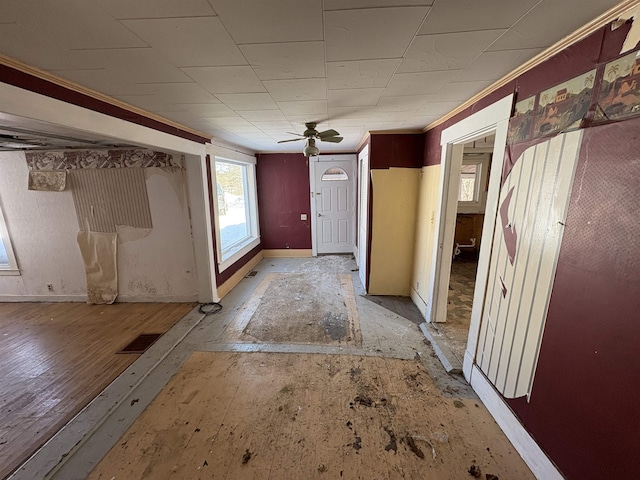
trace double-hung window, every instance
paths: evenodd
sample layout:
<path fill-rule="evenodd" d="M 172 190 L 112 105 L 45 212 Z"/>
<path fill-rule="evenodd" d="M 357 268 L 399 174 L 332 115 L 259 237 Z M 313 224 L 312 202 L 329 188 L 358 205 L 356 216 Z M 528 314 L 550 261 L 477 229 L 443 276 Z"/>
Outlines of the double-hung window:
<path fill-rule="evenodd" d="M 222 271 L 239 259 L 253 248 L 259 244 L 255 167 L 255 161 L 252 157 L 231 159 L 216 155 L 214 159 L 214 167 L 212 171 L 214 190 L 213 194 L 216 211 L 216 237 L 219 271 Z"/>
<path fill-rule="evenodd" d="M 458 203 L 458 213 L 484 213 L 486 201 L 487 179 L 489 162 L 490 158 L 489 154 L 465 154 L 459 178 Z"/>
<path fill-rule="evenodd" d="M 16 259 L 13 250 L 7 227 L 3 215 L 2 209 L 0 206 L 0 275 L 19 275 L 19 272 Z"/>

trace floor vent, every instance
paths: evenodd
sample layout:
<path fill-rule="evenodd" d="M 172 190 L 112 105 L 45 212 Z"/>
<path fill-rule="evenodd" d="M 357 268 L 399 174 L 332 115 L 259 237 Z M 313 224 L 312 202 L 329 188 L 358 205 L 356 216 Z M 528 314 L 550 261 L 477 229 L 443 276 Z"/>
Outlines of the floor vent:
<path fill-rule="evenodd" d="M 142 354 L 163 335 L 161 334 L 141 334 L 121 350 L 116 353 L 123 354 Z"/>
<path fill-rule="evenodd" d="M 258 271 L 254 270 L 253 270 L 246 274 L 245 278 L 252 277 L 256 276 L 258 273 Z"/>

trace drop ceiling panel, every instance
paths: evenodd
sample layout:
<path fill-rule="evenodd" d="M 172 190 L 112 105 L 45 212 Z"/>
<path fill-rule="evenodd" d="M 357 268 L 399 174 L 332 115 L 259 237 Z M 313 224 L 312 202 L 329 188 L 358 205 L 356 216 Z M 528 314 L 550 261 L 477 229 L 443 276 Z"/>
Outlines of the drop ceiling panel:
<path fill-rule="evenodd" d="M 241 45 L 240 49 L 254 70 L 257 76 L 262 80 L 302 78 L 317 78 L 325 76 L 324 52 L 324 46 L 322 42 L 300 42 L 298 43 L 281 43 Z"/>
<path fill-rule="evenodd" d="M 362 60 L 368 59 L 401 58 L 428 10 L 428 7 L 400 7 L 398 8 L 382 8 L 325 12 L 325 31 L 326 55 L 327 61 Z"/>
<path fill-rule="evenodd" d="M 201 17 L 197 18 L 176 18 L 160 19 L 126 20 L 121 22 L 174 65 L 179 67 L 233 65 L 247 65 L 246 60 L 217 17 Z"/>
<path fill-rule="evenodd" d="M 210 123 L 219 127 L 224 128 L 239 126 L 249 126 L 252 124 L 244 119 L 238 116 L 229 116 L 231 117 L 226 117 L 210 118 L 209 121 Z"/>
<path fill-rule="evenodd" d="M 272 97 L 274 101 L 322 100 L 327 99 L 326 82 L 324 78 L 317 79 L 276 80 L 263 81 L 263 84 Z"/>
<path fill-rule="evenodd" d="M 519 21 L 489 49 L 492 50 L 521 49 L 527 48 L 548 47 L 564 36 L 568 35 L 578 28 L 618 3 L 618 0 L 598 0 L 586 2 L 582 0 L 564 0 L 560 2 L 543 0 L 535 8 Z M 552 5 L 555 10 L 555 14 L 551 16 L 548 13 Z"/>
<path fill-rule="evenodd" d="M 225 105 L 220 103 L 218 104 L 179 104 L 182 109 L 202 117 L 208 118 L 215 117 L 225 117 L 234 116 L 235 112 Z"/>
<path fill-rule="evenodd" d="M 426 72 L 395 74 L 385 92 L 385 96 L 419 95 L 422 94 L 435 93 L 444 85 L 455 77 L 461 71 L 457 70 Z"/>
<path fill-rule="evenodd" d="M 250 122 L 255 126 L 263 131 L 276 131 L 281 133 L 283 132 L 292 131 L 292 125 L 290 121 L 284 120 L 280 120 L 278 121 L 271 121 L 267 122 L 261 121 L 256 121 Z"/>
<path fill-rule="evenodd" d="M 323 40 L 321 2 L 314 0 L 287 0 L 277 1 L 225 0 L 209 0 L 212 6 L 237 44 L 306 41 Z"/>
<path fill-rule="evenodd" d="M 483 30 L 485 31 L 465 32 L 416 36 L 408 50 L 397 71 L 399 73 L 440 70 L 459 69 L 463 68 L 501 36 L 507 30 Z"/>
<path fill-rule="evenodd" d="M 143 1 L 119 0 L 94 0 L 99 6 L 115 18 L 120 19 L 158 18 L 169 17 L 186 17 L 207 16 L 216 14 L 206 0 L 181 0 L 178 2 L 175 0 L 147 0 Z"/>
<path fill-rule="evenodd" d="M 395 111 L 410 112 L 415 112 L 429 99 L 436 95 L 408 95 L 404 96 L 384 96 L 378 101 L 377 108 L 382 110 L 391 112 Z"/>
<path fill-rule="evenodd" d="M 485 0 L 481 2 L 473 0 L 450 1 L 439 1 L 435 3 L 420 30 L 419 35 L 453 32 L 462 32 L 478 30 L 503 29 L 508 28 L 532 8 L 540 0 Z M 548 15 L 553 15 L 551 10 Z"/>
<path fill-rule="evenodd" d="M 280 110 L 254 110 L 250 111 L 240 111 L 239 114 L 244 118 L 251 122 L 286 122 L 286 118 Z"/>
<path fill-rule="evenodd" d="M 494 51 L 484 52 L 475 60 L 464 69 L 456 79 L 458 81 L 475 81 L 484 80 L 488 81 L 497 80 L 507 73 L 539 53 L 543 49 L 526 49 L 524 50 L 516 50 Z"/>
<path fill-rule="evenodd" d="M 404 6 L 431 6 L 435 0 L 403 0 L 400 2 L 389 0 L 324 0 L 323 4 L 325 11 L 334 10 L 360 9 L 364 8 L 387 7 L 393 7 L 400 3 Z"/>
<path fill-rule="evenodd" d="M 217 67 L 192 67 L 182 68 L 181 70 L 211 93 L 215 94 L 240 93 L 249 93 L 264 92 L 265 90 L 262 84 L 253 71 L 250 66 L 219 66 Z"/>
<path fill-rule="evenodd" d="M 327 85 L 329 89 L 360 88 L 382 87 L 386 86 L 400 63 L 400 59 L 385 59 L 381 60 L 369 60 L 334 62 L 327 62 Z"/>
<path fill-rule="evenodd" d="M 241 94 L 220 94 L 216 97 L 235 111 L 273 110 L 277 110 L 278 107 L 268 93 L 249 93 Z"/>
<path fill-rule="evenodd" d="M 428 116 L 441 116 L 451 111 L 457 107 L 461 102 L 457 101 L 452 102 L 431 102 L 424 104 L 416 111 L 417 115 Z"/>
<path fill-rule="evenodd" d="M 330 90 L 328 93 L 328 105 L 331 107 L 368 106 L 373 106 L 377 104 L 384 90 L 383 88 L 363 88 L 359 89 Z"/>
<path fill-rule="evenodd" d="M 218 99 L 199 85 L 195 83 L 152 83 L 150 84 L 137 84 L 136 88 L 147 93 L 153 93 L 170 98 L 173 103 L 221 103 Z"/>

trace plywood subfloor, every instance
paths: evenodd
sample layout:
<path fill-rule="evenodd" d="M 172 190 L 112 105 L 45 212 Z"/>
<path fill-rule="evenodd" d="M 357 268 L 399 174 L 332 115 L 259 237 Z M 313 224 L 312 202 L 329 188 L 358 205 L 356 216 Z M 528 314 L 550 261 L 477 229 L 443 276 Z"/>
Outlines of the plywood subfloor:
<path fill-rule="evenodd" d="M 44 304 L 40 303 L 3 303 L 0 309 L 0 478 L 7 476 L 140 356 L 138 355 L 116 355 L 119 350 L 141 333 L 150 332 L 165 332 L 193 308 L 193 304 L 132 304 L 92 305 L 73 303 Z"/>
<path fill-rule="evenodd" d="M 418 361 L 373 357 L 261 353 L 224 353 L 196 352 L 91 473 L 89 479 L 192 479 L 209 478 L 232 479 L 470 479 L 468 471 L 472 465 L 501 479 L 529 479 L 533 476 L 482 405 L 473 400 L 444 397 Z"/>

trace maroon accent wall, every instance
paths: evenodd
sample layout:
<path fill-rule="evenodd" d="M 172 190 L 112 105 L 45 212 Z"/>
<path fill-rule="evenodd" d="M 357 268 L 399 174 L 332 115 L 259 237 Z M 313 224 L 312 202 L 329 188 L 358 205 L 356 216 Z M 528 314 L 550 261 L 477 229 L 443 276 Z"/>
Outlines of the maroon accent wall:
<path fill-rule="evenodd" d="M 392 167 L 417 168 L 421 167 L 421 159 L 423 158 L 424 142 L 424 133 L 408 134 L 377 134 L 373 133 L 370 137 L 370 169 L 386 169 Z"/>
<path fill-rule="evenodd" d="M 640 223 L 638 216 L 640 201 L 640 118 L 585 130 L 551 299 L 530 404 L 523 398 L 507 402 L 531 433 L 568 478 L 637 478 L 637 451 L 640 444 L 640 383 L 637 378 L 640 367 Z"/>
<path fill-rule="evenodd" d="M 210 138 L 200 136 L 125 109 L 87 95 L 4 65 L 0 65 L 0 82 L 8 84 L 91 110 L 134 123 L 182 138 L 203 144 L 209 142 Z"/>
<path fill-rule="evenodd" d="M 311 231 L 310 188 L 308 159 L 300 153 L 294 154 L 257 154 L 257 184 L 258 200 L 260 207 L 260 228 L 262 245 L 264 249 L 312 249 Z M 300 214 L 307 214 L 307 220 L 300 220 Z"/>
<path fill-rule="evenodd" d="M 525 398 L 505 400 L 526 428 L 567 478 L 636 478 L 637 470 L 635 459 L 640 441 L 640 383 L 637 378 L 640 367 L 640 239 L 640 223 L 638 215 L 640 202 L 640 118 L 585 128 L 555 279 L 530 401 Z M 442 130 L 512 92 L 523 99 L 587 71 L 618 56 L 623 42 L 630 27 L 628 23 L 613 31 L 608 25 L 524 74 L 443 124 L 425 133 L 424 165 L 440 164 L 440 135 Z M 524 148 L 545 139 L 535 139 L 530 142 L 513 146 L 506 152 L 516 159 Z"/>
<path fill-rule="evenodd" d="M 245 265 L 263 249 L 261 242 L 254 248 L 222 272 L 219 271 L 217 252 L 217 246 L 215 229 L 215 225 L 212 224 L 213 251 L 215 270 L 216 284 L 219 286 L 226 282 L 230 277 Z M 213 196 L 213 192 L 217 192 L 217 189 L 213 187 L 212 182 L 211 160 L 209 154 L 206 157 L 206 170 L 209 193 L 209 200 L 210 210 L 214 216 L 215 208 Z"/>

